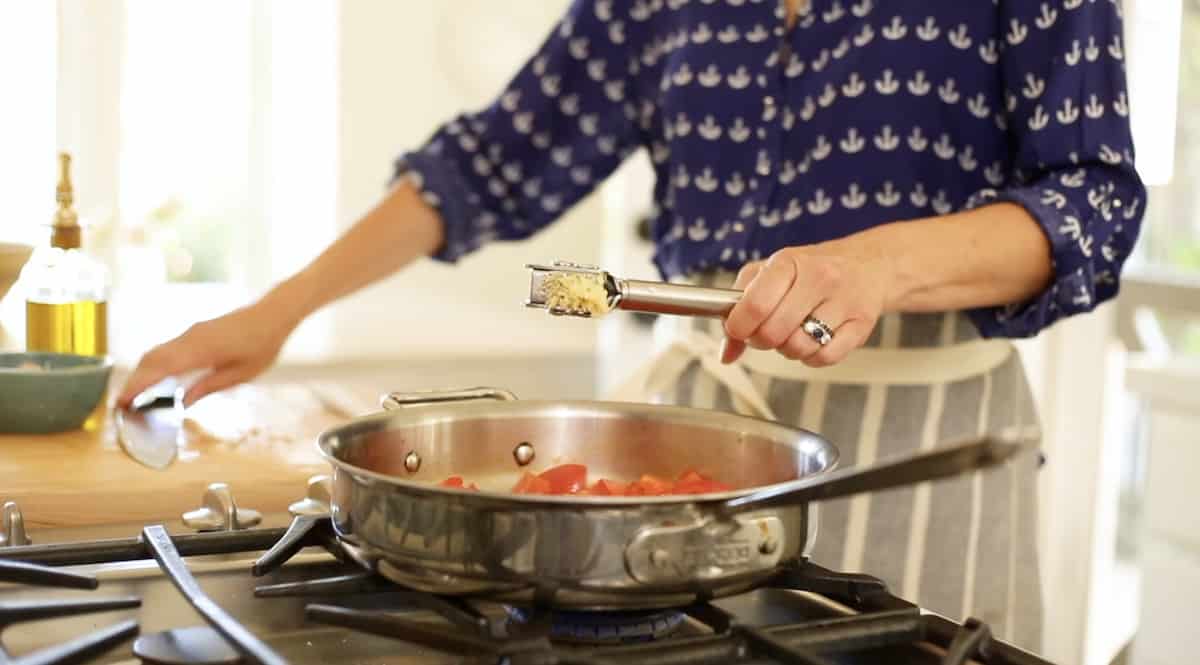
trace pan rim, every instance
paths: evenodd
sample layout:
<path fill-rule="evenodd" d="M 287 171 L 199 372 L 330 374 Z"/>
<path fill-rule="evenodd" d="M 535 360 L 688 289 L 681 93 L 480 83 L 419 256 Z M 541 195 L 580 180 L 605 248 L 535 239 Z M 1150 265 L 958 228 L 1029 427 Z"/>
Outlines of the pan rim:
<path fill-rule="evenodd" d="M 835 444 L 819 434 L 806 429 L 757 417 L 686 406 L 602 400 L 517 400 L 513 401 L 480 401 L 421 404 L 363 415 L 322 431 L 315 442 L 319 455 L 337 471 L 420 494 L 459 499 L 466 503 L 495 505 L 499 502 L 523 506 L 600 509 L 625 508 L 640 506 L 675 506 L 687 504 L 714 504 L 768 490 L 786 489 L 799 484 L 813 475 L 832 472 L 838 468 L 841 452 Z M 526 416 L 540 409 L 567 409 L 579 412 L 592 412 L 609 417 L 652 414 L 679 417 L 679 421 L 694 425 L 697 418 L 728 423 L 740 421 L 771 429 L 820 448 L 828 462 L 824 469 L 786 481 L 716 493 L 633 497 L 609 497 L 589 495 L 533 495 L 487 490 L 472 490 L 443 487 L 424 481 L 416 481 L 363 468 L 340 459 L 330 450 L 336 438 L 349 432 L 382 422 L 400 421 L 410 425 L 448 420 L 469 419 L 472 413 L 494 417 L 517 417 L 517 411 Z M 443 414 L 442 418 L 430 417 Z"/>

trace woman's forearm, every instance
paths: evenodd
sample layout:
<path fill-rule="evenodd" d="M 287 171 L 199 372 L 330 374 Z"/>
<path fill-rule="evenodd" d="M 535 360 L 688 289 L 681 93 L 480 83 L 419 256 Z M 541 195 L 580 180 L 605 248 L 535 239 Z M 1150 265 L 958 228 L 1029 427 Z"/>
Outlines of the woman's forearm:
<path fill-rule="evenodd" d="M 1048 286 L 1053 275 L 1049 242 L 1044 232 L 1024 208 L 1015 204 L 997 203 L 972 210 L 936 218 L 926 218 L 883 225 L 830 243 L 849 245 L 853 252 L 889 263 L 891 277 L 885 296 L 884 311 L 901 312 L 947 311 L 1020 302 L 1038 294 Z"/>
<path fill-rule="evenodd" d="M 301 271 L 279 284 L 265 295 L 260 302 L 289 325 L 294 326 L 318 309 L 394 273 L 414 260 L 432 253 L 443 243 L 443 229 L 441 221 L 435 210 L 423 201 L 414 185 L 405 180 L 393 187 L 385 198 Z"/>

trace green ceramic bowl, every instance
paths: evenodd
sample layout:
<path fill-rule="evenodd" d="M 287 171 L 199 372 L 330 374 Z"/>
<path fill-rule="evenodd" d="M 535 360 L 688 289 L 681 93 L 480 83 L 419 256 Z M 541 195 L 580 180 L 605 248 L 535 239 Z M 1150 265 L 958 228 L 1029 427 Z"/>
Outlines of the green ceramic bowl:
<path fill-rule="evenodd" d="M 112 368 L 111 358 L 63 354 L 28 352 L 24 353 L 0 353 L 0 434 L 40 434 L 61 432 L 79 429 L 104 397 Z"/>

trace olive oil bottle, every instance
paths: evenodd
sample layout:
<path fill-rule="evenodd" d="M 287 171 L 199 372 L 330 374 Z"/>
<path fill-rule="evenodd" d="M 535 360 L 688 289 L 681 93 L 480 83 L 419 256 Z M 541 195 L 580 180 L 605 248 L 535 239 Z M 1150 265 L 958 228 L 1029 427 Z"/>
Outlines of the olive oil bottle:
<path fill-rule="evenodd" d="M 49 246 L 38 247 L 24 268 L 20 279 L 26 301 L 26 346 L 29 351 L 36 351 L 101 356 L 108 354 L 107 304 L 109 295 L 109 275 L 106 267 L 82 251 L 82 235 L 77 215 L 73 208 L 74 197 L 70 171 L 70 156 L 65 153 L 59 155 L 60 171 L 57 187 L 57 208 L 51 227 Z M 94 428 L 98 421 L 96 414 L 85 423 L 85 428 Z M 98 415 L 103 413 L 103 403 L 98 409 Z"/>

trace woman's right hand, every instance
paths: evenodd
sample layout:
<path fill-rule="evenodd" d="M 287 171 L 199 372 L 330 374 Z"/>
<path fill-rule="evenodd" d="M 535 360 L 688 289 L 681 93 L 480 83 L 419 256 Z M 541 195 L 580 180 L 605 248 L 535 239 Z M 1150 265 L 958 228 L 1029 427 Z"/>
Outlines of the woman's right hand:
<path fill-rule="evenodd" d="M 189 406 L 206 395 L 238 384 L 256 377 L 274 362 L 295 326 L 262 301 L 216 318 L 195 324 L 181 335 L 154 348 L 144 356 L 126 382 L 117 400 L 118 408 L 127 408 L 137 395 L 166 378 L 208 370 L 185 394 L 184 405 Z"/>

